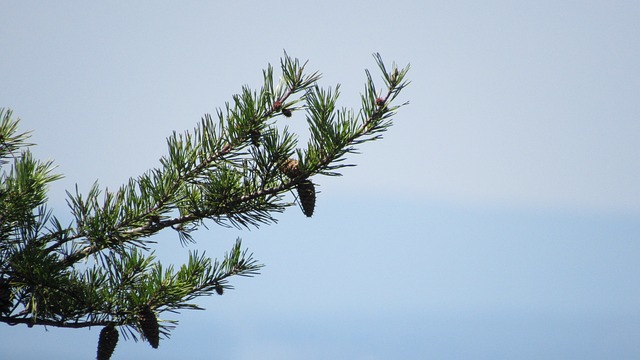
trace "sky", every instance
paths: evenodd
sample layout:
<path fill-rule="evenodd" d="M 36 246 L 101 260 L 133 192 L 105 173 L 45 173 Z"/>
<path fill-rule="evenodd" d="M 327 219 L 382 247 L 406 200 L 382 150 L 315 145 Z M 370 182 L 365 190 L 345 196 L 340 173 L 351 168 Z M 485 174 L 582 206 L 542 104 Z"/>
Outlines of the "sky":
<path fill-rule="evenodd" d="M 213 113 L 245 85 L 260 87 L 263 69 L 270 63 L 277 66 L 284 51 L 323 73 L 321 86 L 341 85 L 340 105 L 357 108 L 365 80 L 364 69 L 377 70 L 371 54 L 378 51 L 387 63 L 411 64 L 410 85 L 399 98 L 411 104 L 400 109 L 385 139 L 361 146 L 362 154 L 348 158 L 359 166 L 346 169 L 342 178 L 313 178 L 320 188 L 315 215 L 308 220 L 294 207 L 279 216 L 279 224 L 249 230 L 211 228 L 198 231 L 196 248 L 219 257 L 239 238 L 266 267 L 257 278 L 232 279 L 233 291 L 198 301 L 208 310 L 165 315 L 181 321 L 170 340 L 162 340 L 158 349 L 122 339 L 112 358 L 267 359 L 636 359 L 640 357 L 640 186 L 640 62 L 640 3 L 629 1 L 326 1 L 321 2 L 259 1 L 214 2 L 194 1 L 83 2 L 0 1 L 0 106 L 13 109 L 24 130 L 33 130 L 34 155 L 55 161 L 64 178 L 51 186 L 50 205 L 60 218 L 67 214 L 65 189 L 87 190 L 95 180 L 112 189 L 153 167 L 166 152 L 166 136 L 193 128 L 205 113 Z M 0 353 L 12 358 L 85 359 L 94 355 L 99 329 L 30 328 L 0 325 Z M 174 234 L 159 234 L 158 256 L 179 265 L 188 255 Z M 304 132 L 304 118 L 294 116 L 287 125 Z"/>

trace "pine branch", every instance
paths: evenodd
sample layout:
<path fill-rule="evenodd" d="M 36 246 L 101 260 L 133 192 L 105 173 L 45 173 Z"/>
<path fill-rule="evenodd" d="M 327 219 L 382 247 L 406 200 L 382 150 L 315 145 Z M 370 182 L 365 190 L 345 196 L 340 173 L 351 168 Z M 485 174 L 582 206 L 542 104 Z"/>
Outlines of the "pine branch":
<path fill-rule="evenodd" d="M 305 215 L 311 216 L 315 205 L 315 189 L 311 177 L 317 175 L 337 176 L 341 168 L 354 165 L 345 163 L 346 155 L 356 153 L 360 144 L 379 139 L 392 124 L 392 117 L 400 106 L 392 104 L 408 83 L 404 79 L 409 68 L 387 70 L 379 54 L 374 54 L 385 84 L 385 90 L 379 93 L 369 72 L 359 112 L 337 108 L 340 87 L 324 90 L 318 86 L 319 73 L 305 74 L 305 65 L 285 54 L 280 64 L 282 76 L 276 85 L 271 65 L 263 73 L 264 85 L 256 92 L 246 86 L 212 117 L 206 114 L 192 132 L 174 133 L 167 140 L 168 154 L 160 159 L 160 166 L 130 180 L 116 191 L 101 190 L 96 181 L 86 194 L 67 192 L 67 203 L 74 221 L 65 226 L 45 207 L 47 185 L 61 177 L 52 173 L 52 162 L 37 162 L 26 149 L 18 154 L 27 144 L 28 133 L 17 133 L 18 121 L 11 116 L 11 111 L 0 110 L 0 166 L 13 161 L 11 170 L 0 175 L 0 321 L 13 325 L 19 324 L 77 328 L 105 325 L 112 341 L 119 327 L 124 338 L 141 336 L 157 348 L 160 335 L 168 336 L 177 321 L 157 319 L 157 313 L 202 308 L 193 301 L 202 296 L 221 295 L 232 287 L 228 280 L 234 276 L 255 276 L 262 267 L 237 241 L 221 262 L 194 252 L 190 253 L 188 262 L 177 269 L 158 262 L 150 248 L 154 235 L 167 228 L 175 230 L 184 244 L 194 241 L 191 233 L 210 220 L 218 225 L 248 228 L 277 222 L 275 215 L 294 203 L 285 200 L 286 193 L 295 188 L 303 199 Z M 305 148 L 299 148 L 297 136 L 280 123 L 304 111 L 311 136 Z"/>
<path fill-rule="evenodd" d="M 172 210 L 183 199 L 176 197 L 187 184 L 195 182 L 205 171 L 232 160 L 246 145 L 247 134 L 257 126 L 261 127 L 279 111 L 291 106 L 298 101 L 288 101 L 292 95 L 305 90 L 319 79 L 320 75 L 316 73 L 305 75 L 303 71 L 306 64 L 300 65 L 299 61 L 286 57 L 281 63 L 284 83 L 275 91 L 268 85 L 272 83 L 272 67 L 264 74 L 267 87 L 262 89 L 260 97 L 262 105 L 269 103 L 274 104 L 265 109 L 255 108 L 255 97 L 246 86 L 242 94 L 234 96 L 235 108 L 227 107 L 226 117 L 219 111 L 219 135 L 213 130 L 217 128 L 209 115 L 205 116 L 200 126 L 194 132 L 200 146 L 192 148 L 193 137 L 188 133 L 181 135 L 175 134 L 168 139 L 170 155 L 161 159 L 162 169 L 155 169 L 122 187 L 115 196 L 109 197 L 108 192 L 102 209 L 96 204 L 99 192 L 94 186 L 87 197 L 95 213 L 115 212 L 120 209 L 110 209 L 113 204 L 110 199 L 121 198 L 144 200 L 143 196 L 137 197 L 135 187 L 141 189 L 141 194 L 148 188 L 163 190 L 155 193 L 153 203 L 145 203 L 145 208 L 134 212 L 134 215 L 124 219 L 110 229 L 99 229 L 99 233 L 112 233 L 117 238 L 104 241 L 94 241 L 89 245 L 67 256 L 64 261 L 69 266 L 92 254 L 119 243 L 150 236 L 168 227 L 181 229 L 183 225 L 223 215 L 232 215 L 231 220 L 238 221 L 242 225 L 276 222 L 274 218 L 268 215 L 268 211 L 283 211 L 282 206 L 276 206 L 256 215 L 259 221 L 253 223 L 250 217 L 243 217 L 241 212 L 200 211 L 160 221 L 159 216 Z M 48 247 L 48 251 L 53 251 L 68 242 L 84 238 L 91 238 L 91 232 L 82 230 L 90 211 L 76 190 L 76 197 L 68 193 L 72 210 L 79 222 L 79 231 L 73 236 L 62 238 Z M 230 208 L 267 195 L 276 194 L 273 190 L 244 195 L 242 201 L 231 201 Z M 226 142 L 219 141 L 226 138 Z"/>

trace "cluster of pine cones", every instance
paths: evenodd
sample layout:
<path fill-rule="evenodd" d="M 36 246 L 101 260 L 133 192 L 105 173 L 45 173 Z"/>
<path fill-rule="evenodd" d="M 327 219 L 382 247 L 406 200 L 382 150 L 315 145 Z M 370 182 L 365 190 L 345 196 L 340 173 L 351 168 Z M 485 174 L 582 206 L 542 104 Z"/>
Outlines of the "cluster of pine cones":
<path fill-rule="evenodd" d="M 159 327 L 156 315 L 148 305 L 144 305 L 140 310 L 138 314 L 138 320 L 140 328 L 144 337 L 150 344 L 154 348 L 158 348 L 159 344 Z M 97 351 L 97 360 L 109 360 L 113 353 L 118 342 L 119 334 L 113 323 L 111 323 L 102 329 L 100 333 Z"/>

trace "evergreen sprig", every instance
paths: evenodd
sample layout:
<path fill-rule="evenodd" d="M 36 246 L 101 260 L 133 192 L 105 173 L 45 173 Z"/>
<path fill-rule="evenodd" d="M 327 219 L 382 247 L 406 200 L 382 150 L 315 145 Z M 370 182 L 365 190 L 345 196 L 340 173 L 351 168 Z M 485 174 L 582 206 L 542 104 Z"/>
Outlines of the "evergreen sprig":
<path fill-rule="evenodd" d="M 213 116 L 206 114 L 192 132 L 174 133 L 167 139 L 168 153 L 159 160 L 159 166 L 131 179 L 116 190 L 102 189 L 97 182 L 84 194 L 76 188 L 67 194 L 67 204 L 73 219 L 69 225 L 63 225 L 46 207 L 48 184 L 62 177 L 53 173 L 53 163 L 36 161 L 29 151 L 28 134 L 18 132 L 19 119 L 13 118 L 11 110 L 0 109 L 0 166 L 12 165 L 0 175 L 0 321 L 12 325 L 19 324 L 77 328 L 96 326 L 105 326 L 99 357 L 108 358 L 117 341 L 118 327 L 125 339 L 142 337 L 157 347 L 159 333 L 167 338 L 177 321 L 156 318 L 161 313 L 202 308 L 193 300 L 232 289 L 228 279 L 233 276 L 255 276 L 262 267 L 242 246 L 239 238 L 220 262 L 196 251 L 190 252 L 188 260 L 178 268 L 158 262 L 151 248 L 154 235 L 165 229 L 174 230 L 184 245 L 194 242 L 193 232 L 209 222 L 228 227 L 249 228 L 277 222 L 276 215 L 293 204 L 285 198 L 289 190 L 305 188 L 304 214 L 311 216 L 315 203 L 315 191 L 310 178 L 315 175 L 338 176 L 341 168 L 354 165 L 346 163 L 346 155 L 357 152 L 357 147 L 363 143 L 379 139 L 392 124 L 392 117 L 400 106 L 392 103 L 408 83 L 405 79 L 409 66 L 400 69 L 394 64 L 388 72 L 379 54 L 373 54 L 386 86 L 378 92 L 369 70 L 359 111 L 337 107 L 340 87 L 324 89 L 317 84 L 321 76 L 318 72 L 306 73 L 306 64 L 285 54 L 280 63 L 281 77 L 276 82 L 272 65 L 263 71 L 263 86 L 257 91 L 246 86 Z M 300 147 L 297 134 L 290 132 L 285 122 L 299 112 L 304 114 L 311 135 L 306 146 Z"/>

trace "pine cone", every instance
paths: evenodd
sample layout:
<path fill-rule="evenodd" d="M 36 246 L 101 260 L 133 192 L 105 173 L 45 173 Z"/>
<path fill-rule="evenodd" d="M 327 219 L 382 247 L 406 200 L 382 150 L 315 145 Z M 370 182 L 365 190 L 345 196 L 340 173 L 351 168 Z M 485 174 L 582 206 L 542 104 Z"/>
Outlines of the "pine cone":
<path fill-rule="evenodd" d="M 290 109 L 286 108 L 282 108 L 282 110 L 281 111 L 284 116 L 288 118 L 292 116 L 292 111 Z"/>
<path fill-rule="evenodd" d="M 109 360 L 118 342 L 119 334 L 113 323 L 111 323 L 103 328 L 100 333 L 98 346 L 97 351 L 97 360 Z"/>
<path fill-rule="evenodd" d="M 259 146 L 261 134 L 260 131 L 254 129 L 249 132 L 249 135 L 252 145 L 256 147 Z"/>
<path fill-rule="evenodd" d="M 303 212 L 307 217 L 311 217 L 314 211 L 316 196 L 314 184 L 309 180 L 305 180 L 298 184 L 297 189 L 298 194 L 301 206 L 302 206 Z"/>
<path fill-rule="evenodd" d="M 218 295 L 222 295 L 224 294 L 224 290 L 223 286 L 219 284 L 215 284 L 215 290 Z"/>
<path fill-rule="evenodd" d="M 157 348 L 159 344 L 159 327 L 156 316 L 149 306 L 145 305 L 140 311 L 138 315 L 138 319 L 141 330 L 143 335 L 147 340 L 153 348 Z"/>
<path fill-rule="evenodd" d="M 283 173 L 288 177 L 292 179 L 297 177 L 298 176 L 300 172 L 299 171 L 298 161 L 294 159 L 288 159 L 282 164 L 280 168 Z"/>
<path fill-rule="evenodd" d="M 5 279 L 0 279 L 0 314 L 10 313 L 12 303 L 11 302 L 11 291 L 9 281 Z"/>

